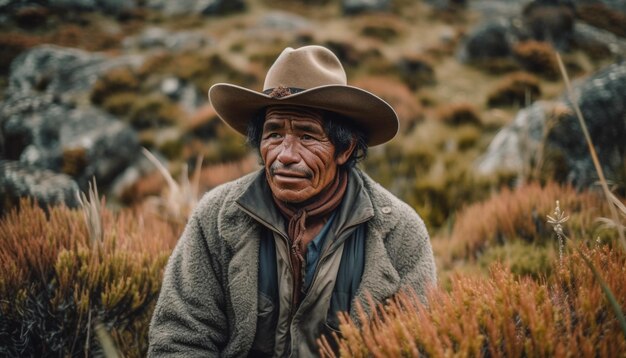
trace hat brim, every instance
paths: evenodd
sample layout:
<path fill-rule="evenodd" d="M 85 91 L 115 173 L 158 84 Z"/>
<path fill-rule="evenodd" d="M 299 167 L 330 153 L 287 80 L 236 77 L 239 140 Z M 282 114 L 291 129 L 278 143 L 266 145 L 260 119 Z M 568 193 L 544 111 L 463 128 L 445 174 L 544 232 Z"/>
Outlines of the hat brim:
<path fill-rule="evenodd" d="M 227 83 L 220 83 L 212 86 L 209 90 L 208 97 L 218 116 L 236 131 L 246 136 L 248 123 L 264 108 L 275 105 L 288 105 L 301 106 L 330 111 L 346 116 L 352 120 L 352 124 L 365 131 L 368 138 L 367 142 L 368 146 L 380 145 L 392 139 L 398 133 L 399 123 L 397 115 L 391 106 L 376 95 L 356 87 L 344 85 L 330 85 L 317 87 L 279 98 L 274 98 L 265 94 Z"/>

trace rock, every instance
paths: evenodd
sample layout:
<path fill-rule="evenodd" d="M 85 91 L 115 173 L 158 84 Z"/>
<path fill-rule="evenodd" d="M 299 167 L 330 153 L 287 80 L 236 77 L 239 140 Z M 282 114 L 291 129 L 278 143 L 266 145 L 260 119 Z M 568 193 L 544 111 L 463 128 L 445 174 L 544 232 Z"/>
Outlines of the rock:
<path fill-rule="evenodd" d="M 17 14 L 19 10 L 26 7 L 35 6 L 50 9 L 55 9 L 61 11 L 73 10 L 82 11 L 99 11 L 116 14 L 122 13 L 133 9 L 137 7 L 137 0 L 38 0 L 27 1 L 21 0 L 0 0 L 0 10 L 5 11 L 12 15 Z"/>
<path fill-rule="evenodd" d="M 220 15 L 244 10 L 246 5 L 244 0 L 180 0 L 176 1 L 158 0 L 147 0 L 145 6 L 159 10 L 168 16 L 196 14 L 213 15 Z"/>
<path fill-rule="evenodd" d="M 139 150 L 137 135 L 127 124 L 118 120 L 114 117 L 91 106 L 72 108 L 49 97 L 42 96 L 33 98 L 29 97 L 15 98 L 3 102 L 0 106 L 0 113 L 4 118 L 0 124 L 4 144 L 3 157 L 20 161 L 23 165 L 65 173 L 73 176 L 81 188 L 85 189 L 92 176 L 96 177 L 99 184 L 106 185 L 135 158 Z"/>
<path fill-rule="evenodd" d="M 537 102 L 530 107 L 519 112 L 513 123 L 497 134 L 484 155 L 477 163 L 477 171 L 482 174 L 492 174 L 500 170 L 511 170 L 522 175 L 533 159 L 547 155 L 560 161 L 553 164 L 559 167 L 556 179 L 582 187 L 592 186 L 598 179 L 580 124 L 575 114 L 573 106 L 565 93 L 559 101 L 551 103 L 545 102 Z M 626 60 L 603 69 L 575 86 L 574 91 L 605 175 L 610 181 L 623 181 L 626 174 L 626 147 L 623 142 L 626 137 L 626 102 L 623 97 L 626 92 Z M 549 132 L 544 134 L 545 122 L 552 118 L 559 118 L 548 123 Z M 537 152 L 541 147 L 545 148 L 542 153 Z"/>
<path fill-rule="evenodd" d="M 56 95 L 63 101 L 73 102 L 76 97 L 86 96 L 99 76 L 115 67 L 126 66 L 139 67 L 143 61 L 143 56 L 126 56 L 110 59 L 102 55 L 91 53 L 81 50 L 50 45 L 41 45 L 21 54 L 11 63 L 10 70 L 8 93 L 12 96 L 33 95 L 39 95 L 43 93 Z"/>
<path fill-rule="evenodd" d="M 459 57 L 462 62 L 467 62 L 482 61 L 491 59 L 508 57 L 511 53 L 512 44 L 516 41 L 517 38 L 513 31 L 509 20 L 502 18 L 491 20 L 478 26 L 469 33 L 462 43 L 459 52 Z"/>
<path fill-rule="evenodd" d="M 626 136 L 626 61 L 611 65 L 588 78 L 574 89 L 578 103 L 596 150 L 605 175 L 609 179 L 624 181 L 626 173 L 626 146 L 623 141 Z M 553 129 L 548 140 L 561 150 L 568 166 L 567 181 L 580 186 L 588 186 L 593 184 L 598 178 L 590 155 L 587 146 L 583 144 L 584 135 L 573 110 L 562 118 L 558 126 Z M 563 100 L 569 107 L 573 108 L 570 101 L 564 96 Z"/>
<path fill-rule="evenodd" d="M 113 13 L 120 13 L 132 9 L 136 7 L 136 2 L 132 0 L 63 0 L 48 0 L 49 6 L 60 9 L 69 9 L 94 11 L 103 11 Z"/>
<path fill-rule="evenodd" d="M 59 174 L 49 170 L 35 168 L 28 166 L 16 161 L 0 160 L 0 216 L 18 203 L 20 198 L 25 197 L 32 197 L 41 207 L 63 204 L 72 208 L 78 206 L 77 194 L 79 193 L 79 188 L 75 181 L 67 175 L 63 174 Z"/>
<path fill-rule="evenodd" d="M 203 33 L 199 32 L 186 31 L 176 32 L 170 32 L 165 29 L 157 27 L 150 27 L 137 36 L 129 37 L 123 40 L 123 47 L 128 50 L 136 48 L 139 49 L 151 49 L 162 48 L 170 51 L 177 52 L 192 50 L 197 50 L 214 44 L 214 39 Z"/>
<path fill-rule="evenodd" d="M 588 49 L 588 52 L 593 52 L 597 55 L 600 52 L 605 52 L 609 54 L 620 56 L 622 58 L 626 58 L 626 39 L 621 38 L 608 31 L 597 28 L 584 23 L 577 22 L 574 27 L 573 40 L 577 46 L 584 49 Z"/>
<path fill-rule="evenodd" d="M 501 172 L 512 172 L 522 174 L 527 169 L 528 161 L 536 159 L 537 153 L 543 134 L 544 126 L 547 116 L 554 104 L 544 101 L 537 101 L 531 106 L 519 111 L 512 123 L 500 130 L 490 144 L 485 155 L 481 157 L 477 163 L 476 168 L 478 173 L 484 175 L 489 175 Z"/>
<path fill-rule="evenodd" d="M 279 31 L 300 32 L 310 30 L 312 29 L 312 24 L 307 19 L 295 14 L 283 11 L 271 11 L 260 18 L 257 27 L 264 29 L 275 30 Z"/>
<path fill-rule="evenodd" d="M 348 15 L 352 15 L 365 12 L 381 11 L 385 11 L 389 10 L 390 6 L 390 0 L 342 0 L 342 10 L 344 14 Z"/>
<path fill-rule="evenodd" d="M 522 17 L 525 29 L 532 39 L 550 42 L 556 49 L 565 50 L 569 49 L 573 33 L 575 17 L 575 7 L 570 3 L 553 0 L 535 0 L 525 6 L 522 13 Z"/>

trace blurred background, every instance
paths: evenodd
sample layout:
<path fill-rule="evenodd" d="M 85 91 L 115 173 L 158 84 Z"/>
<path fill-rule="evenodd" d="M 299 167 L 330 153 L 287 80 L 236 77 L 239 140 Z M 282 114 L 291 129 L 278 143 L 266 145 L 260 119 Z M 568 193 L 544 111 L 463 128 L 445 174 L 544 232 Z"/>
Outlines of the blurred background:
<path fill-rule="evenodd" d="M 559 52 L 610 187 L 623 207 L 626 175 L 626 1 L 614 0 L 413 0 L 126 0 L 1 0 L 0 5 L 0 209 L 5 281 L 0 281 L 4 299 L 0 307 L 45 307 L 59 321 L 71 317 L 76 327 L 89 326 L 97 308 L 106 327 L 131 327 L 135 318 L 113 318 L 112 307 L 141 316 L 140 335 L 114 331 L 114 340 L 129 355 L 145 353 L 145 328 L 158 290 L 162 268 L 195 202 L 207 190 L 259 168 L 257 156 L 238 135 L 219 120 L 207 100 L 207 91 L 213 83 L 228 82 L 260 91 L 267 69 L 284 48 L 318 44 L 328 47 L 340 58 L 348 74 L 348 83 L 378 94 L 395 108 L 401 120 L 400 134 L 388 144 L 373 148 L 359 167 L 419 212 L 431 234 L 442 287 L 448 287 L 454 274 L 484 276 L 494 262 L 504 263 L 514 274 L 538 278 L 551 275 L 560 247 L 545 219 L 559 201 L 570 216 L 570 236 L 612 243 L 617 235 L 607 222 L 595 218 L 609 216 L 608 206 L 598 194 L 598 176 L 561 74 L 555 53 Z M 76 347 L 90 340 L 72 332 L 19 336 L 17 327 L 27 325 L 25 316 L 15 316 L 0 323 L 0 336 L 20 343 L 22 347 Z M 90 216 L 76 193 L 88 191 L 94 177 L 99 193 L 90 203 L 98 214 Z M 75 247 L 114 237 L 115 241 L 95 258 Z M 86 272 L 109 263 L 114 256 L 121 262 L 119 271 Z M 38 282 L 43 293 L 36 299 L 27 299 L 29 279 Z M 30 328 L 42 324 L 41 332 L 53 331 L 39 313 L 33 313 Z M 134 291 L 146 294 L 123 301 L 123 295 Z M 133 272 L 144 276 L 126 283 Z M 9 347 L 5 353 L 16 354 L 24 351 Z M 84 282 L 80 289 L 70 282 Z"/>

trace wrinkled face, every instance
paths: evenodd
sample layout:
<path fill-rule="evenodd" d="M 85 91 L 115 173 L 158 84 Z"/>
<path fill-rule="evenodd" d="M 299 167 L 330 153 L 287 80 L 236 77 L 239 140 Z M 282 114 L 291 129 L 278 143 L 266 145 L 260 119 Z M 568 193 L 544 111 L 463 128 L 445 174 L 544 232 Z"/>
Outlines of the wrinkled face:
<path fill-rule="evenodd" d="M 346 162 L 352 150 L 348 150 L 335 158 L 335 148 L 324 129 L 322 112 L 317 110 L 299 107 L 274 106 L 267 109 L 260 145 L 260 151 L 264 164 L 269 185 L 275 197 L 279 200 L 294 204 L 303 203 L 320 193 L 334 180 L 338 167 Z"/>

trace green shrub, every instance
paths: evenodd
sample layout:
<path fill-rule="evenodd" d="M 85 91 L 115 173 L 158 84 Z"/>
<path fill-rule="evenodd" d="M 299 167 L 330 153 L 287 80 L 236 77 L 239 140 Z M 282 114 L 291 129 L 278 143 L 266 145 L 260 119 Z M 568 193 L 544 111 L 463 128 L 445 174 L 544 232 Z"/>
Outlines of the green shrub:
<path fill-rule="evenodd" d="M 117 347 L 128 357 L 142 357 L 146 355 L 148 325 L 161 283 L 162 270 L 182 228 L 129 210 L 114 214 L 102 207 L 103 241 L 93 241 L 90 237 L 81 212 L 61 207 L 48 208 L 47 212 L 25 199 L 18 208 L 0 219 L 0 341 L 0 356 L 37 356 L 45 357 L 99 355 L 101 347 L 94 334 L 94 325 L 100 321 L 111 333 Z"/>

